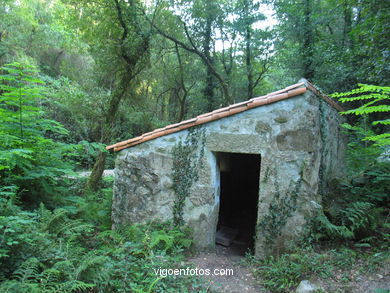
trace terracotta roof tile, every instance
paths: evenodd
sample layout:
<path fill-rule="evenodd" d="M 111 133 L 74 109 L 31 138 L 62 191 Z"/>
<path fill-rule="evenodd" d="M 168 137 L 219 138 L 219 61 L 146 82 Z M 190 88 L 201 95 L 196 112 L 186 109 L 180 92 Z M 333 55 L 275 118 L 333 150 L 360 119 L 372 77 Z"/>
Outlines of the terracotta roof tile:
<path fill-rule="evenodd" d="M 229 111 L 229 115 L 233 115 L 247 110 L 248 108 L 247 104 L 243 105 L 230 108 Z"/>
<path fill-rule="evenodd" d="M 212 113 L 213 114 L 224 112 L 228 110 L 229 108 L 229 106 L 226 107 L 214 110 Z"/>
<path fill-rule="evenodd" d="M 253 98 L 247 101 L 241 102 L 200 115 L 194 118 L 160 128 L 137 137 L 114 144 L 106 147 L 107 150 L 113 149 L 115 151 L 119 151 L 123 149 L 128 148 L 141 143 L 147 141 L 185 129 L 197 125 L 199 125 L 213 121 L 232 115 L 257 107 L 299 95 L 303 94 L 308 90 L 310 90 L 317 95 L 324 99 L 328 103 L 339 111 L 343 111 L 342 107 L 340 106 L 334 101 L 322 93 L 307 81 L 292 85 L 281 90 L 270 93 L 264 96 Z"/>
<path fill-rule="evenodd" d="M 215 116 L 214 116 L 210 114 L 210 115 L 199 117 L 198 118 L 196 122 L 196 126 L 197 125 L 203 124 L 214 120 L 216 119 L 212 119 L 217 117 Z"/>
<path fill-rule="evenodd" d="M 231 115 L 229 111 L 225 111 L 218 113 L 212 115 L 217 119 L 220 119 L 228 116 Z"/>

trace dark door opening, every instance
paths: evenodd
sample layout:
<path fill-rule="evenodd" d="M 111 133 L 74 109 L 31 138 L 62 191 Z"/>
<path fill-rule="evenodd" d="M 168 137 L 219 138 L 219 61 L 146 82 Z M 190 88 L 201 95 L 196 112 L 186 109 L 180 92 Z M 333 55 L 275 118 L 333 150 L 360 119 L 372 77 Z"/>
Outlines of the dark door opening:
<path fill-rule="evenodd" d="M 244 253 L 248 248 L 253 250 L 254 246 L 255 229 L 257 218 L 257 212 L 259 188 L 259 180 L 261 160 L 261 156 L 252 154 L 228 153 L 216 153 L 220 172 L 220 203 L 216 242 L 227 247 L 233 245 L 241 247 Z"/>

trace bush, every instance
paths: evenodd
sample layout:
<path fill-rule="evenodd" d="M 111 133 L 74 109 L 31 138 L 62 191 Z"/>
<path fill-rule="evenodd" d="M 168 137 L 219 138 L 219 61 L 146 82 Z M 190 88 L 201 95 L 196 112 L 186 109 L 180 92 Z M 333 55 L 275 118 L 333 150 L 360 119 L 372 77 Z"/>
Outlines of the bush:
<path fill-rule="evenodd" d="M 63 159 L 69 153 L 73 151 L 73 146 L 58 142 L 53 139 L 66 136 L 68 132 L 58 122 L 44 118 L 40 103 L 43 98 L 44 88 L 41 81 L 38 77 L 38 73 L 33 67 L 17 63 L 13 63 L 0 68 L 0 71 L 5 73 L 0 75 L 0 121 L 0 136 L 2 137 L 0 145 L 0 185 L 5 186 L 18 186 L 18 195 L 22 202 L 28 206 L 37 207 L 42 200 L 50 202 L 50 194 L 55 194 L 60 178 L 67 174 L 71 174 L 71 165 Z"/>
<path fill-rule="evenodd" d="M 348 163 L 348 173 L 346 177 L 334 187 L 334 192 L 323 198 L 323 213 L 319 215 L 313 225 L 314 229 L 315 239 L 339 239 L 361 241 L 369 238 L 371 242 L 386 241 L 386 234 L 389 234 L 388 223 L 390 200 L 390 163 L 386 161 L 381 161 L 378 159 L 382 151 L 380 147 L 372 144 L 367 145 L 360 138 L 364 136 L 364 132 L 358 133 L 353 129 L 347 151 Z"/>
<path fill-rule="evenodd" d="M 350 136 L 347 151 L 347 161 L 348 173 L 346 177 L 335 190 L 334 194 L 330 194 L 323 198 L 323 213 L 319 215 L 314 224 L 315 239 L 339 239 L 359 241 L 356 245 L 369 247 L 372 243 L 389 241 L 389 225 L 388 220 L 390 213 L 390 163 L 388 151 L 389 143 L 389 135 L 386 131 L 390 121 L 386 116 L 390 111 L 390 107 L 386 104 L 390 98 L 390 88 L 377 86 L 360 84 L 359 88 L 345 93 L 339 93 L 332 95 L 344 103 L 361 103 L 359 107 L 344 112 L 341 114 L 352 114 L 362 118 L 356 125 L 342 124 Z"/>
<path fill-rule="evenodd" d="M 93 289 L 94 292 L 180 292 L 201 291 L 200 285 L 195 278 L 186 277 L 180 278 L 172 276 L 162 278 L 155 274 L 154 269 L 175 267 L 179 267 L 184 258 L 184 250 L 189 248 L 191 244 L 188 231 L 176 228 L 168 224 L 151 224 L 130 226 L 116 231 L 108 230 L 96 234 L 94 227 L 82 220 L 72 218 L 67 210 L 61 209 L 49 211 L 42 204 L 39 209 L 33 212 L 24 212 L 20 210 L 18 215 L 0 216 L 0 258 L 2 264 L 0 268 L 0 292 L 80 292 Z"/>

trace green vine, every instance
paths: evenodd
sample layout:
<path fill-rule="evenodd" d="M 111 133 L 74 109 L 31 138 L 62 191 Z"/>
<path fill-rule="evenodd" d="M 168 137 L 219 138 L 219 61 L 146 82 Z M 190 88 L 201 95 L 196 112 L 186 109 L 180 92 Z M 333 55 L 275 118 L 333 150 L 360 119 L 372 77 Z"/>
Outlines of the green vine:
<path fill-rule="evenodd" d="M 190 128 L 184 141 L 180 139 L 173 148 L 172 152 L 173 158 L 172 176 L 173 180 L 173 188 L 176 195 L 173 208 L 173 218 L 175 226 L 179 226 L 184 223 L 183 216 L 183 211 L 186 198 L 189 196 L 191 187 L 198 179 L 198 171 L 201 166 L 204 153 L 205 135 L 205 130 L 199 126 Z"/>
<path fill-rule="evenodd" d="M 265 174 L 263 178 L 262 183 L 267 183 L 270 175 L 270 168 L 271 167 L 267 166 L 265 172 Z"/>
<path fill-rule="evenodd" d="M 326 185 L 325 178 L 324 169 L 325 163 L 324 161 L 329 151 L 326 147 L 327 143 L 329 140 L 327 128 L 328 124 L 324 106 L 325 106 L 325 102 L 322 100 L 320 100 L 319 110 L 320 114 L 320 132 L 321 146 L 320 153 L 322 154 L 320 166 L 319 171 L 319 192 L 321 196 L 324 194 Z"/>
<path fill-rule="evenodd" d="M 281 234 L 282 229 L 286 224 L 288 219 L 297 208 L 297 201 L 302 180 L 300 175 L 300 179 L 295 183 L 291 183 L 291 188 L 289 188 L 287 193 L 283 197 L 281 194 L 278 182 L 275 183 L 275 195 L 273 200 L 270 204 L 269 208 L 269 212 L 261 218 L 258 222 L 258 227 L 262 232 L 265 238 L 265 243 L 268 248 L 272 247 L 276 240 Z"/>

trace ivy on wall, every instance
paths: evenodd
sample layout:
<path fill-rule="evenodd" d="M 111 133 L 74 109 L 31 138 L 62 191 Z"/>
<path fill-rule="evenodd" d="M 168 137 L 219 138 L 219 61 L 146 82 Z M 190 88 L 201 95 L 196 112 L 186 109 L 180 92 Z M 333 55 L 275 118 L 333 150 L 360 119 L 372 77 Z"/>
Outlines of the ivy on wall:
<path fill-rule="evenodd" d="M 278 237 L 281 236 L 282 229 L 286 224 L 288 219 L 295 211 L 297 207 L 297 201 L 302 181 L 302 173 L 299 179 L 296 183 L 291 182 L 290 187 L 284 196 L 282 195 L 277 180 L 275 183 L 275 191 L 273 199 L 269 206 L 269 211 L 263 217 L 259 219 L 257 226 L 257 230 L 265 237 L 265 244 L 267 249 L 272 249 Z M 275 174 L 275 178 L 277 178 L 277 174 Z"/>
<path fill-rule="evenodd" d="M 172 150 L 173 160 L 172 174 L 173 182 L 173 188 L 176 195 L 173 208 L 173 219 L 176 226 L 182 225 L 184 223 L 183 216 L 183 211 L 186 198 L 189 196 L 191 187 L 198 179 L 198 171 L 201 166 L 204 153 L 205 136 L 205 129 L 201 127 L 191 127 L 184 141 L 181 139 L 176 143 Z"/>

